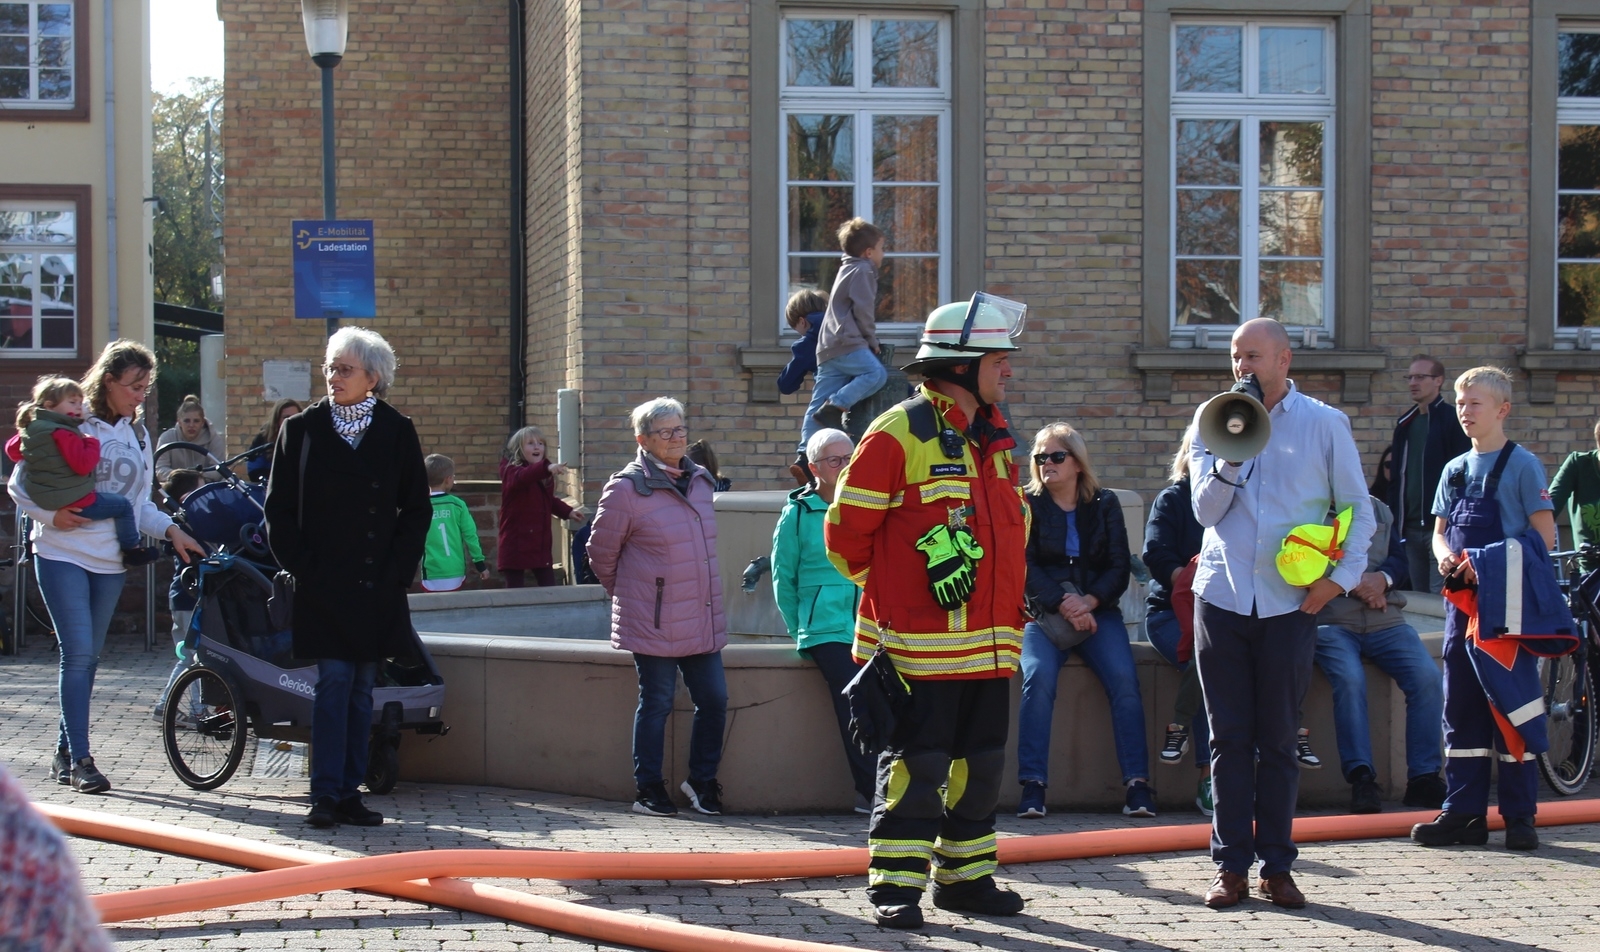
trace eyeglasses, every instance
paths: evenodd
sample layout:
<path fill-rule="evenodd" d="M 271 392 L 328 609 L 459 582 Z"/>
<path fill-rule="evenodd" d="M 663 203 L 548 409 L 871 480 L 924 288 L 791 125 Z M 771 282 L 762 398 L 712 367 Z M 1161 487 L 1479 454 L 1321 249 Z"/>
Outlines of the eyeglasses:
<path fill-rule="evenodd" d="M 352 376 L 358 372 L 360 368 L 350 365 L 344 364 L 334 364 L 330 363 L 324 365 L 322 369 L 326 377 L 333 378 L 347 378 Z"/>
<path fill-rule="evenodd" d="M 831 468 L 836 468 L 844 466 L 851 458 L 849 454 L 839 455 L 821 457 L 812 461 L 812 465 L 825 464 Z"/>
<path fill-rule="evenodd" d="M 1404 380 L 1409 383 L 1417 382 L 1429 379 L 1441 378 L 1444 375 L 1436 374 L 1412 374 L 1404 376 Z"/>
<path fill-rule="evenodd" d="M 659 439 L 664 440 L 682 438 L 686 436 L 688 432 L 688 428 L 685 424 L 674 427 L 651 430 L 647 432 Z"/>
<path fill-rule="evenodd" d="M 1041 466 L 1048 462 L 1058 465 L 1063 464 L 1071 454 L 1066 451 L 1055 451 L 1048 453 L 1042 453 L 1034 454 L 1032 458 L 1034 463 Z"/>

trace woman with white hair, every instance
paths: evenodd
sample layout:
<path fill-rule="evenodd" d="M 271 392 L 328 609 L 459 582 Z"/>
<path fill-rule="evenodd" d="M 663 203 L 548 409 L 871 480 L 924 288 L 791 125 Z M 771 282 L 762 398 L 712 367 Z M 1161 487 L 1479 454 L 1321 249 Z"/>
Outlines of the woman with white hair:
<path fill-rule="evenodd" d="M 380 660 L 411 651 L 413 638 L 406 593 L 421 558 L 432 514 L 422 451 L 413 423 L 382 399 L 393 383 L 397 359 L 387 341 L 370 330 L 346 327 L 328 339 L 324 368 L 329 395 L 283 423 L 275 448 L 265 504 L 268 535 L 273 555 L 296 579 L 293 624 L 294 657 L 317 662 L 318 674 L 311 730 L 311 809 L 306 822 L 320 828 L 342 823 L 364 826 L 382 825 L 383 815 L 364 806 L 357 788 L 367 772 L 373 689 Z"/>
<path fill-rule="evenodd" d="M 612 647 L 633 652 L 640 688 L 632 745 L 637 792 L 634 811 L 664 817 L 678 812 L 667 791 L 663 774 L 664 732 L 681 670 L 695 708 L 690 740 L 689 777 L 679 786 L 695 810 L 713 816 L 722 812 L 718 779 L 728 695 L 720 652 L 727 640 L 721 595 L 711 474 L 686 456 L 688 431 L 683 404 L 663 396 L 636 407 L 630 416 L 639 449 L 634 459 L 607 482 L 597 506 L 587 550 L 592 570 L 612 600 Z"/>
<path fill-rule="evenodd" d="M 855 446 L 847 433 L 830 428 L 816 431 L 808 440 L 804 451 L 813 477 L 809 484 L 790 493 L 774 532 L 771 562 L 775 599 L 788 631 L 800 651 L 817 665 L 828 685 L 855 790 L 855 811 L 870 814 L 875 782 L 874 762 L 850 740 L 848 704 L 842 692 L 859 669 L 851 654 L 860 589 L 837 570 L 829 558 L 824 541 L 825 515 L 837 492 L 840 474 L 848 463 Z"/>

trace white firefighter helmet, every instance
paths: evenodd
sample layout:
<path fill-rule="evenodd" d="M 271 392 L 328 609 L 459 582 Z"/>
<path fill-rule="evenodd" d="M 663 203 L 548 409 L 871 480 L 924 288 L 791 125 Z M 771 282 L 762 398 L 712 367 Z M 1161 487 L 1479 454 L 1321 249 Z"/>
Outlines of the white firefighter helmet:
<path fill-rule="evenodd" d="M 1015 340 L 1025 324 L 1027 306 L 1019 302 L 979 291 L 967 302 L 954 302 L 935 308 L 926 321 L 915 360 L 901 368 L 908 372 L 918 372 L 931 363 L 955 360 L 976 360 L 988 353 L 1018 350 Z"/>

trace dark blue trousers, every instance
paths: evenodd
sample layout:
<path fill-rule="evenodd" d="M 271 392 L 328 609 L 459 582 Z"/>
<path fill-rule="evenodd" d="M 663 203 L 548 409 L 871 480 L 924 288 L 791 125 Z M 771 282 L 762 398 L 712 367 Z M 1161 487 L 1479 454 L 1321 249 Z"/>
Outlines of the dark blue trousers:
<path fill-rule="evenodd" d="M 1487 814 L 1491 764 L 1499 760 L 1498 807 L 1500 815 L 1509 819 L 1535 816 L 1539 773 L 1531 752 L 1521 763 L 1510 760 L 1481 684 L 1473 668 L 1465 636 L 1466 616 L 1452 605 L 1448 607 L 1443 651 L 1444 673 L 1444 719 L 1446 800 L 1445 811 L 1477 815 Z"/>
<path fill-rule="evenodd" d="M 1219 869 L 1245 876 L 1259 857 L 1262 878 L 1290 870 L 1298 852 L 1291 838 L 1300 769 L 1295 757 L 1299 710 L 1310 680 L 1316 639 L 1315 617 L 1297 610 L 1268 618 L 1232 613 L 1196 598 L 1195 655 L 1210 731 L 1214 808 L 1211 854 Z"/>

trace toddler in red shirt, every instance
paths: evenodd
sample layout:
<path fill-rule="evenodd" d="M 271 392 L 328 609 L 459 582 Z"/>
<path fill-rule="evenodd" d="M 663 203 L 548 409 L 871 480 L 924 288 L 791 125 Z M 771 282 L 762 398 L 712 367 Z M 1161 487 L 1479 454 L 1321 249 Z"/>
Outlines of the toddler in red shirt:
<path fill-rule="evenodd" d="M 47 510 L 68 509 L 89 520 L 113 520 L 125 566 L 144 565 L 160 557 L 158 548 L 143 545 L 129 498 L 116 493 L 97 492 L 95 474 L 101 457 L 99 440 L 79 432 L 84 416 L 84 394 L 79 384 L 69 378 L 45 376 L 36 383 L 31 400 L 20 404 L 16 420 L 17 433 L 5 444 L 5 452 L 12 461 L 26 463 L 21 476 L 22 489 L 35 504 Z"/>

